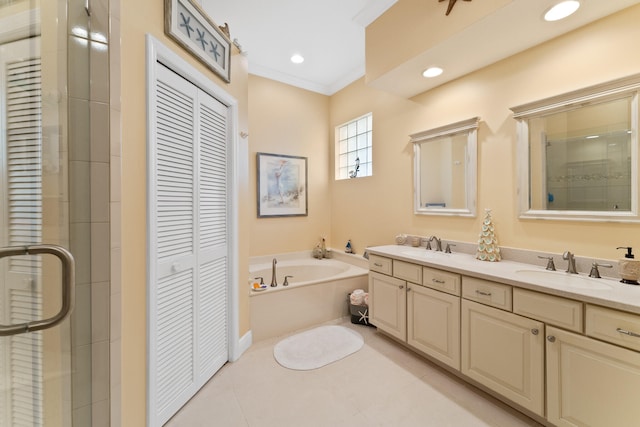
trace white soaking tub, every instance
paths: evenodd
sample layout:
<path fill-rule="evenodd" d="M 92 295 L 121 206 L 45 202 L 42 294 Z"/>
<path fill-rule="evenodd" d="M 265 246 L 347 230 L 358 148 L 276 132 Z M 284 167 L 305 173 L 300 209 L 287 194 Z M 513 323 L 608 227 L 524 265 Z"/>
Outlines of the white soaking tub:
<path fill-rule="evenodd" d="M 266 289 L 259 291 L 254 291 L 249 284 L 252 339 L 257 341 L 288 333 L 349 315 L 347 295 L 355 289 L 368 289 L 368 261 L 361 256 L 339 253 L 332 250 L 332 258 L 319 260 L 312 257 L 310 251 L 255 257 L 250 260 L 249 283 L 253 283 L 255 277 L 263 277 Z M 275 257 L 276 261 L 276 287 L 269 286 L 272 278 L 272 261 Z M 285 276 L 293 276 L 288 279 L 289 286 L 283 286 Z"/>

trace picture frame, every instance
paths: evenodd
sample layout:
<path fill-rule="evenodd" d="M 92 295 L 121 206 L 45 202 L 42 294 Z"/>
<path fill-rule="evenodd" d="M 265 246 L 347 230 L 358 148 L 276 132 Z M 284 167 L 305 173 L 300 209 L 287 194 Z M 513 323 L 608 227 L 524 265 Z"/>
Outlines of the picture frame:
<path fill-rule="evenodd" d="M 201 62 L 225 81 L 230 83 L 231 41 L 197 4 L 190 0 L 165 0 L 165 33 Z"/>
<path fill-rule="evenodd" d="M 308 216 L 307 174 L 307 158 L 287 155 L 264 153 L 257 153 L 256 163 L 257 167 L 257 214 L 258 218 L 273 217 Z"/>

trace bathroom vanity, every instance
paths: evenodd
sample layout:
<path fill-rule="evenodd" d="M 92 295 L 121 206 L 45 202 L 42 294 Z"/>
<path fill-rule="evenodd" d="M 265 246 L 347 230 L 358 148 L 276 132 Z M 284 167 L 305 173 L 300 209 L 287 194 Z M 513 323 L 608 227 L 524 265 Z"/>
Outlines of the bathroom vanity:
<path fill-rule="evenodd" d="M 640 421 L 640 406 L 637 401 L 640 391 L 640 287 L 629 286 L 610 279 L 595 279 L 582 275 L 546 271 L 544 267 L 505 260 L 495 263 L 478 261 L 470 254 L 449 254 L 404 246 L 390 245 L 369 248 L 369 267 L 370 321 L 381 331 L 440 364 L 464 379 L 481 387 L 537 419 L 556 426 L 633 426 Z"/>

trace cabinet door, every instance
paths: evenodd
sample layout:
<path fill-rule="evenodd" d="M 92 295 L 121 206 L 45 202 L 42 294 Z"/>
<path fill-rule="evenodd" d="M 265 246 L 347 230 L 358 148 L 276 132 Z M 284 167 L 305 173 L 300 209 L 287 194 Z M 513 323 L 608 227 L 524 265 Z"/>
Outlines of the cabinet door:
<path fill-rule="evenodd" d="M 405 281 L 370 271 L 369 278 L 369 313 L 371 323 L 381 330 L 401 340 L 406 341 L 406 283 Z"/>
<path fill-rule="evenodd" d="M 538 415 L 544 416 L 544 323 L 462 299 L 462 350 L 461 371 L 466 375 Z"/>
<path fill-rule="evenodd" d="M 408 283 L 407 304 L 407 342 L 413 347 L 458 370 L 460 369 L 460 298 L 456 296 Z"/>
<path fill-rule="evenodd" d="M 551 327 L 547 327 L 547 420 L 558 426 L 638 426 L 640 422 L 640 406 L 637 401 L 640 388 L 640 353 L 595 340 Z"/>

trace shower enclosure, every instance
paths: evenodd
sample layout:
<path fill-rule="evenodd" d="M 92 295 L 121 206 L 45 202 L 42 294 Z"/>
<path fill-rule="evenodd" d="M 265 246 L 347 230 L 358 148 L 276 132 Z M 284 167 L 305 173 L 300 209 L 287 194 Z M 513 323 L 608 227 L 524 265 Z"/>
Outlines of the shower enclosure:
<path fill-rule="evenodd" d="M 107 55 L 107 35 L 93 29 L 89 2 L 73 0 L 0 0 L 0 256 L 0 390 L 0 427 L 35 426 L 86 426 L 109 425 L 109 327 L 109 277 L 98 280 L 94 271 L 108 269 L 109 259 L 92 263 L 93 241 L 100 224 L 109 225 L 109 217 L 95 210 L 108 194 L 96 194 L 92 180 L 102 164 L 108 180 L 109 158 L 99 158 L 101 148 L 92 138 L 92 128 L 103 126 L 108 129 L 108 90 L 106 99 L 96 99 L 101 95 L 92 89 L 95 83 L 91 76 L 92 55 Z M 106 105 L 106 114 L 100 114 L 100 103 Z M 103 408 L 99 418 L 95 408 Z M 107 298 L 100 298 L 105 288 Z M 108 379 L 96 383 L 95 378 Z M 103 84 L 109 84 L 106 75 Z"/>

